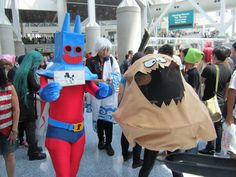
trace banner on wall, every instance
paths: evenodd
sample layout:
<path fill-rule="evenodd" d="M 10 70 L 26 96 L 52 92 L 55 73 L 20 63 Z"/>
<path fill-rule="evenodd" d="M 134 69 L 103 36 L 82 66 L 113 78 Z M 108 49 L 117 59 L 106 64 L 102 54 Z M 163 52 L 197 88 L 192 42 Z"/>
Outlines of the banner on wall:
<path fill-rule="evenodd" d="M 183 29 L 188 28 L 193 28 L 194 20 L 194 11 L 192 10 L 187 10 L 189 11 L 185 11 L 173 12 L 168 14 L 168 22 L 169 30 Z"/>

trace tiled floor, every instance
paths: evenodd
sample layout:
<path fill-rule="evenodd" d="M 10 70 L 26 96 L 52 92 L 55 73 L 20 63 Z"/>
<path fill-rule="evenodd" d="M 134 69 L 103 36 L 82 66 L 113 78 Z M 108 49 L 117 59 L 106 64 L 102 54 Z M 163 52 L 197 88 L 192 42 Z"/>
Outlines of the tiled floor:
<path fill-rule="evenodd" d="M 105 151 L 101 151 L 97 149 L 97 135 L 93 132 L 91 124 L 91 115 L 87 114 L 85 115 L 86 135 L 86 145 L 81 164 L 77 177 L 137 177 L 140 168 L 134 169 L 133 170 L 131 166 L 132 164 L 131 160 L 124 163 L 121 155 L 120 140 L 121 131 L 118 124 L 114 126 L 113 135 L 113 142 L 112 144 L 115 151 L 115 155 L 111 157 L 106 154 Z M 55 175 L 51 162 L 49 153 L 46 160 L 36 161 L 28 161 L 26 156 L 27 148 L 19 148 L 16 152 L 17 165 L 16 166 L 16 177 L 54 177 Z M 157 161 L 154 168 L 151 173 L 150 177 L 172 177 L 170 170 L 163 164 Z M 3 158 L 0 158 L 0 177 L 7 177 L 5 170 Z M 186 173 L 185 177 L 193 177 L 193 175 L 187 175 Z"/>

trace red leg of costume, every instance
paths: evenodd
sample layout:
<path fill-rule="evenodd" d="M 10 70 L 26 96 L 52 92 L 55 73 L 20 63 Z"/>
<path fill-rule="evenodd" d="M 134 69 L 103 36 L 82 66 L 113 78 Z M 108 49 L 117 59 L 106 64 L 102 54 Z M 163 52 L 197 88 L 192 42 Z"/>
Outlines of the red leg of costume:
<path fill-rule="evenodd" d="M 79 169 L 80 163 L 84 150 L 85 138 L 85 133 L 82 137 L 73 144 L 72 143 L 71 152 L 71 166 L 70 171 L 71 169 L 71 176 L 69 177 L 76 177 L 76 175 Z"/>
<path fill-rule="evenodd" d="M 76 177 L 76 173 L 77 174 L 84 149 L 85 138 L 84 134 L 80 139 L 78 139 L 75 143 L 71 144 L 63 140 L 48 138 L 46 140 L 46 146 L 50 154 L 54 168 L 56 173 L 56 177 Z"/>
<path fill-rule="evenodd" d="M 50 154 L 54 168 L 56 173 L 56 177 L 70 177 L 70 163 L 71 147 L 70 143 L 67 142 L 62 140 L 50 138 L 46 138 L 46 142 L 45 144 Z"/>

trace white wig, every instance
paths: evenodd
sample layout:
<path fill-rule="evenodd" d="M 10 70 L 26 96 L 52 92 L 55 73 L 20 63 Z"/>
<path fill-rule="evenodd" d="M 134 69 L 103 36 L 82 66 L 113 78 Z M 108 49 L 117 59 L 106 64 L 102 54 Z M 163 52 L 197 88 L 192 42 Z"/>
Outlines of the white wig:
<path fill-rule="evenodd" d="M 107 39 L 102 37 L 98 37 L 100 38 L 97 38 L 95 45 L 95 46 L 94 50 L 96 54 L 97 53 L 102 50 L 105 49 L 111 50 L 112 48 L 112 43 Z"/>

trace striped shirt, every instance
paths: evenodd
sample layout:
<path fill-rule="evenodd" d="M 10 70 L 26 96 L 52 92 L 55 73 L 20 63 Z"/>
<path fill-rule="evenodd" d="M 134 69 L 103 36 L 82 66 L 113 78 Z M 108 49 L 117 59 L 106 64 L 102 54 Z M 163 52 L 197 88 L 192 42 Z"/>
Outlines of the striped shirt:
<path fill-rule="evenodd" d="M 0 89 L 0 133 L 4 135 L 8 136 L 11 130 L 12 126 L 12 121 L 13 117 L 12 112 L 12 87 L 10 83 L 5 89 Z"/>

